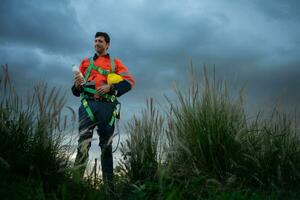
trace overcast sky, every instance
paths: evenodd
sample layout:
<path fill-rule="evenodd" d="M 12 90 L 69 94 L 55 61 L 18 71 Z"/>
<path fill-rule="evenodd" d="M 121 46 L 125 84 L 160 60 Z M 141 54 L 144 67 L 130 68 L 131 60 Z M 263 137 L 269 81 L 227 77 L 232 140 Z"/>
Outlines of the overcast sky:
<path fill-rule="evenodd" d="M 69 89 L 72 84 L 71 64 L 79 64 L 83 58 L 90 57 L 94 52 L 93 43 L 95 31 L 107 31 L 111 37 L 111 44 L 109 52 L 112 56 L 120 58 L 136 79 L 136 86 L 132 91 L 121 98 L 123 120 L 127 121 L 133 114 L 138 112 L 147 97 L 161 98 L 163 94 L 172 95 L 172 86 L 175 82 L 180 84 L 185 82 L 188 67 L 191 60 L 196 68 L 201 68 L 205 63 L 210 70 L 215 63 L 217 75 L 238 85 L 247 84 L 246 91 L 246 102 L 248 107 L 255 108 L 264 108 L 279 101 L 284 106 L 296 106 L 300 99 L 300 55 L 300 1 L 296 0 L 182 0 L 173 1 L 169 0 L 130 0 L 125 1 L 109 0 L 53 0 L 49 1 L 19 0 L 1 0 L 0 9 L 0 64 L 8 64 L 10 72 L 18 87 L 24 89 L 36 81 L 45 80 L 51 84 L 64 88 L 69 92 L 68 104 L 76 110 L 79 105 L 79 99 L 72 96 Z"/>

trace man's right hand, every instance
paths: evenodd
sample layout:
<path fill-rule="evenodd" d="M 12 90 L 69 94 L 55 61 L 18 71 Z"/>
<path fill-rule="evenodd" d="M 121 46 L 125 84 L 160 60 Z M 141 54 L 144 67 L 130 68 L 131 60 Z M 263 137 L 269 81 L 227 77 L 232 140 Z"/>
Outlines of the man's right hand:
<path fill-rule="evenodd" d="M 74 80 L 74 84 L 76 88 L 79 88 L 82 83 L 84 83 L 84 78 L 79 74 L 81 73 L 76 73 Z"/>

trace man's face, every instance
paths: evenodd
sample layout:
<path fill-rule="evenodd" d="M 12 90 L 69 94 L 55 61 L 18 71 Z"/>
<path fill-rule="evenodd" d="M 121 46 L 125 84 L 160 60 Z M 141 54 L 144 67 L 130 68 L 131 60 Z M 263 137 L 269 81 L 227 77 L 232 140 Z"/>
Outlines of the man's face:
<path fill-rule="evenodd" d="M 94 48 L 95 46 L 95 51 L 98 52 L 99 56 L 100 55 L 106 54 L 106 51 L 109 46 L 109 43 L 106 42 L 103 36 L 98 36 L 100 37 L 96 37 L 95 39 Z"/>

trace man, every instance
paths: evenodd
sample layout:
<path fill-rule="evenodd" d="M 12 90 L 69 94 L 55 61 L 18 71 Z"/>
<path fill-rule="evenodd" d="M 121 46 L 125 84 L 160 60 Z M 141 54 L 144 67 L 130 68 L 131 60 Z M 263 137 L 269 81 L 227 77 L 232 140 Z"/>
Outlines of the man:
<path fill-rule="evenodd" d="M 74 165 L 79 175 L 83 177 L 87 162 L 93 134 L 93 130 L 97 125 L 97 132 L 100 140 L 99 145 L 101 149 L 101 158 L 102 174 L 104 183 L 112 183 L 113 179 L 113 168 L 112 145 L 112 138 L 114 130 L 114 121 L 118 114 L 116 108 L 118 102 L 115 97 L 119 97 L 129 91 L 134 86 L 135 82 L 128 70 L 126 66 L 122 63 L 120 59 L 112 59 L 107 52 L 110 44 L 110 38 L 108 34 L 104 32 L 96 32 L 94 45 L 96 53 L 93 57 L 84 59 L 81 64 L 79 69 L 81 73 L 76 73 L 72 91 L 75 96 L 80 96 L 82 104 L 79 109 L 79 136 L 77 153 Z M 120 82 L 108 81 L 108 77 L 112 74 L 121 77 Z"/>

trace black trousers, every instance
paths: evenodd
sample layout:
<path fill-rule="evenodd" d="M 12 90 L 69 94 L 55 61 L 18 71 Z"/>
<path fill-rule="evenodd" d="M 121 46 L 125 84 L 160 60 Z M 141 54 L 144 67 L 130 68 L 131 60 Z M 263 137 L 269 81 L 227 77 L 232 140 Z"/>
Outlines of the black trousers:
<path fill-rule="evenodd" d="M 99 139 L 99 145 L 101 149 L 101 160 L 102 174 L 104 183 L 111 182 L 112 184 L 113 178 L 113 167 L 112 144 L 112 138 L 114 131 L 114 124 L 110 127 L 109 123 L 112 118 L 113 112 L 115 108 L 116 104 L 115 103 L 96 101 L 92 100 L 88 100 L 88 103 L 96 119 L 96 123 L 92 122 L 85 109 L 82 104 L 79 108 L 79 135 L 77 153 L 74 166 L 81 177 L 83 177 L 85 169 L 87 165 L 89 154 L 89 150 L 91 146 L 91 142 L 93 135 L 93 131 L 96 126 Z"/>

